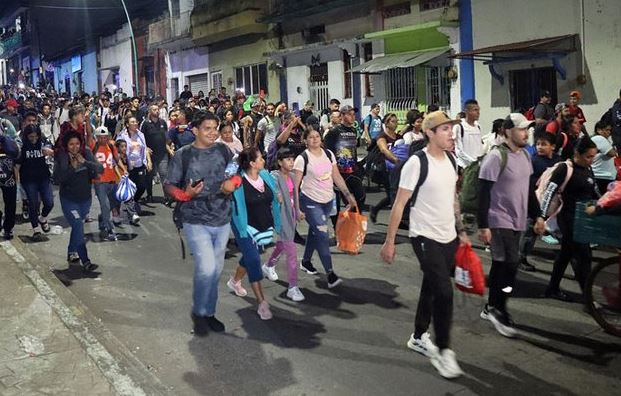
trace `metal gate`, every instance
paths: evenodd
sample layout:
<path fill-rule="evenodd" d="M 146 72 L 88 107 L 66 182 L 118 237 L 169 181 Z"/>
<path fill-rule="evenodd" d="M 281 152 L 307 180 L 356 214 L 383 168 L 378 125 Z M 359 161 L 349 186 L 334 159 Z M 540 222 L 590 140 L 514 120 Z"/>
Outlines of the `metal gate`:
<path fill-rule="evenodd" d="M 409 67 L 407 68 L 397 68 L 389 69 L 384 72 L 386 100 L 385 105 L 386 112 L 392 112 L 397 115 L 400 124 L 404 124 L 407 112 L 411 109 L 416 108 L 417 104 L 417 76 L 415 67 Z"/>
<path fill-rule="evenodd" d="M 309 83 L 310 97 L 311 101 L 315 104 L 315 109 L 319 111 L 328 108 L 329 99 L 328 82 L 328 70 L 327 63 L 322 63 L 315 66 L 310 66 L 310 85 Z"/>
<path fill-rule="evenodd" d="M 190 90 L 193 95 L 197 95 L 199 91 L 203 91 L 203 95 L 207 96 L 209 89 L 209 85 L 208 74 L 203 74 L 192 75 L 188 77 L 188 82 Z"/>

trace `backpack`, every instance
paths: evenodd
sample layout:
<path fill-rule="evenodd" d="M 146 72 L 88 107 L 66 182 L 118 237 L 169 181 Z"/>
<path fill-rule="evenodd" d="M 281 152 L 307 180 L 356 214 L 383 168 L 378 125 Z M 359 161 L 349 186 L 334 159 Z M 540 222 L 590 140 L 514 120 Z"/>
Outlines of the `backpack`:
<path fill-rule="evenodd" d="M 526 118 L 528 120 L 535 120 L 534 112 L 536 107 L 537 106 L 532 106 L 523 114 Z"/>
<path fill-rule="evenodd" d="M 389 175 L 391 196 L 393 200 L 396 196 L 397 191 L 399 187 L 400 178 L 402 169 L 407 159 L 419 151 L 426 147 L 427 141 L 424 139 L 412 142 L 409 146 L 408 149 L 407 157 L 394 166 Z M 454 157 L 450 156 L 451 160 L 454 160 Z"/>
<path fill-rule="evenodd" d="M 462 175 L 462 186 L 459 197 L 461 212 L 476 215 L 478 210 L 479 194 L 479 176 L 481 165 L 485 156 L 482 156 L 465 168 Z M 506 167 L 508 159 L 509 148 L 504 144 L 494 147 L 490 153 L 494 150 L 498 150 L 501 157 L 501 166 L 499 174 L 499 178 Z M 531 160 L 529 154 L 523 149 L 521 150 L 530 163 Z"/>
<path fill-rule="evenodd" d="M 367 174 L 373 182 L 377 184 L 381 184 L 384 180 L 384 176 L 387 170 L 385 162 L 385 157 L 374 139 L 371 144 L 370 149 L 367 155 L 365 162 L 365 169 Z"/>
<path fill-rule="evenodd" d="M 308 163 L 309 161 L 308 154 L 307 150 L 304 150 L 300 155 L 303 159 L 304 162 L 303 171 L 302 177 L 306 176 Z M 330 160 L 331 163 L 334 163 L 333 158 L 329 150 L 325 148 L 321 147 L 326 155 Z"/>
<path fill-rule="evenodd" d="M 270 143 L 267 149 L 266 160 L 267 169 L 270 170 L 276 170 L 277 166 L 277 155 L 279 148 L 277 138 L 275 140 Z"/>
<path fill-rule="evenodd" d="M 537 188 L 536 188 L 535 194 L 541 206 L 542 205 L 552 175 L 561 164 L 565 164 L 567 167 L 567 174 L 562 184 L 558 189 L 554 196 L 550 200 L 547 211 L 549 214 L 546 223 L 555 217 L 561 210 L 563 206 L 562 196 L 561 195 L 572 176 L 573 172 L 573 165 L 570 159 L 565 161 L 556 163 L 555 165 L 546 169 L 540 177 L 536 184 Z"/>
<path fill-rule="evenodd" d="M 464 137 L 465 132 L 464 128 L 461 122 L 456 125 L 459 125 L 460 131 L 460 135 L 462 142 Z M 481 132 L 481 129 L 480 124 L 477 124 L 477 126 L 480 132 Z"/>

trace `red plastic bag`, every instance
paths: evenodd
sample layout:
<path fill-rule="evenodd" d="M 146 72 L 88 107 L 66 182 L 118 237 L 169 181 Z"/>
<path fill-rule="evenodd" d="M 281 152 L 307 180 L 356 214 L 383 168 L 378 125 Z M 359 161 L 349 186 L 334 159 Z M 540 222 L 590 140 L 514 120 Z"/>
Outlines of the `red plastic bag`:
<path fill-rule="evenodd" d="M 617 176 L 616 180 L 619 181 L 621 181 L 621 157 L 615 157 L 614 159 L 614 163 L 615 167 L 617 170 Z"/>
<path fill-rule="evenodd" d="M 458 248 L 455 257 L 455 283 L 457 288 L 462 292 L 480 295 L 483 296 L 485 289 L 485 277 L 480 259 L 473 250 L 470 244 L 461 244 Z"/>
<path fill-rule="evenodd" d="M 618 182 L 614 182 L 612 186 L 609 185 L 608 190 L 598 201 L 598 205 L 603 208 L 607 209 L 616 207 L 621 206 L 621 181 L 616 181 Z"/>
<path fill-rule="evenodd" d="M 367 217 L 356 212 L 350 211 L 341 211 L 338 215 L 336 226 L 337 249 L 349 254 L 357 255 L 364 243 L 367 230 Z"/>

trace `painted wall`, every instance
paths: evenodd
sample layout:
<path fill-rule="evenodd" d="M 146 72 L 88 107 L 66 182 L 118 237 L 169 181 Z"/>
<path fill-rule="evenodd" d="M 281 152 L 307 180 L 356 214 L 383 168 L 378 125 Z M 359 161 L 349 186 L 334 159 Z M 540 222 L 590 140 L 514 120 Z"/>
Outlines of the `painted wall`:
<path fill-rule="evenodd" d="M 101 38 L 100 43 L 100 51 L 99 55 L 100 63 L 100 80 L 103 85 L 106 81 L 110 81 L 109 77 L 111 73 L 110 68 L 118 68 L 120 77 L 120 87 L 126 93 L 131 96 L 133 92 L 133 72 L 132 49 L 130 38 L 128 25 L 126 24 L 113 35 Z"/>
<path fill-rule="evenodd" d="M 82 57 L 82 77 L 84 85 L 84 91 L 90 94 L 94 91 L 99 92 L 98 84 L 97 65 L 97 58 L 95 49 L 83 54 Z"/>
<path fill-rule="evenodd" d="M 618 96 L 621 85 L 618 72 L 618 61 L 621 57 L 621 43 L 618 39 L 621 35 L 621 26 L 618 22 L 621 11 L 621 3 L 617 0 L 600 0 L 596 1 L 584 0 L 585 6 L 584 22 L 585 38 L 585 68 L 582 72 L 580 49 L 564 58 L 561 63 L 567 69 L 567 80 L 561 80 L 557 73 L 557 85 L 559 101 L 566 101 L 571 90 L 577 89 L 582 92 L 583 97 L 581 106 L 587 119 L 587 129 L 591 131 L 595 123 L 612 104 Z M 536 0 L 523 0 L 518 4 L 509 0 L 477 0 L 472 2 L 474 45 L 474 49 L 488 46 L 563 35 L 581 33 L 580 0 L 550 0 L 543 2 Z M 490 76 L 487 66 L 475 61 L 475 79 L 477 98 L 481 106 L 481 121 L 484 132 L 491 128 L 491 122 L 496 118 L 504 118 L 510 111 L 508 72 L 512 70 L 536 67 L 551 66 L 551 61 L 530 61 L 517 64 L 506 64 L 500 69 L 505 77 L 505 84 L 501 85 Z M 496 23 L 510 14 L 513 21 L 522 21 L 521 23 L 503 24 Z M 585 73 L 588 82 L 584 85 L 579 85 L 576 80 L 576 76 Z M 537 15 L 545 15 L 545 18 L 532 18 L 532 9 L 537 9 Z"/>
<path fill-rule="evenodd" d="M 57 66 L 56 70 L 55 75 L 54 87 L 60 92 L 66 92 L 65 85 L 65 77 L 68 76 L 72 80 L 71 58 L 67 59 L 56 61 Z M 74 85 L 72 81 L 72 86 L 70 94 L 74 94 Z"/>
<path fill-rule="evenodd" d="M 198 47 L 190 49 L 169 53 L 168 59 L 169 63 L 167 70 L 167 97 L 168 103 L 172 103 L 177 98 L 173 98 L 173 93 L 171 89 L 171 79 L 176 78 L 179 80 L 179 94 L 183 90 L 183 86 L 188 83 L 188 78 L 193 75 L 209 73 L 209 56 L 207 47 Z"/>

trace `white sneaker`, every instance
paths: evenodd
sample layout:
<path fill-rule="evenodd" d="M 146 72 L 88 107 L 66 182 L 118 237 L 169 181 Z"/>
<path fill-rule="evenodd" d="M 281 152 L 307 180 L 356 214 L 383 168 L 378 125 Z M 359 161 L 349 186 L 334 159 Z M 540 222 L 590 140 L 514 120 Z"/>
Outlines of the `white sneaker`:
<path fill-rule="evenodd" d="M 136 214 L 133 214 L 132 216 L 131 223 L 134 224 L 138 224 L 140 221 L 140 216 Z"/>
<path fill-rule="evenodd" d="M 296 286 L 289 288 L 287 292 L 287 297 L 296 302 L 299 302 L 305 300 L 305 297 L 297 286 Z"/>
<path fill-rule="evenodd" d="M 258 306 L 257 312 L 259 316 L 262 320 L 268 320 L 272 319 L 273 316 L 268 303 L 264 299 Z"/>
<path fill-rule="evenodd" d="M 437 353 L 430 358 L 431 363 L 438 371 L 441 376 L 448 379 L 456 378 L 464 374 L 457 362 L 455 353 L 451 350 L 447 348 Z"/>
<path fill-rule="evenodd" d="M 274 267 L 271 267 L 266 264 L 265 264 L 261 266 L 263 274 L 263 275 L 272 281 L 275 281 L 279 279 Z"/>
<path fill-rule="evenodd" d="M 484 307 L 480 314 L 480 318 L 484 320 L 489 320 L 489 308 L 487 303 Z"/>
<path fill-rule="evenodd" d="M 413 332 L 410 338 L 407 342 L 407 347 L 427 357 L 431 357 L 437 354 L 439 350 L 436 345 L 432 342 L 429 332 L 424 332 L 419 339 L 415 338 Z"/>
<path fill-rule="evenodd" d="M 227 287 L 234 292 L 237 296 L 241 297 L 245 297 L 247 295 L 247 291 L 245 290 L 241 284 L 241 280 L 237 282 L 234 281 L 233 277 L 230 277 L 229 281 L 227 283 Z"/>

